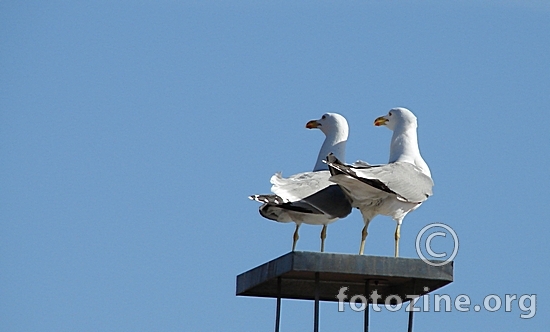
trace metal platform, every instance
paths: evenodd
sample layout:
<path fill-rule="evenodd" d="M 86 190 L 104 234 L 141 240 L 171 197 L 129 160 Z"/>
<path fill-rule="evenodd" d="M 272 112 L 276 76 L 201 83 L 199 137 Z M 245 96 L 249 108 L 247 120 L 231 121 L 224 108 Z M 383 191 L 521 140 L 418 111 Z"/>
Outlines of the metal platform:
<path fill-rule="evenodd" d="M 453 282 L 453 262 L 439 266 L 433 266 L 419 259 L 312 252 L 291 252 L 237 276 L 236 296 L 270 297 L 277 299 L 275 331 L 279 331 L 280 324 L 281 298 L 311 300 L 315 301 L 314 320 L 314 332 L 319 331 L 319 301 L 338 301 L 338 295 L 343 287 L 347 287 L 344 301 L 349 301 L 356 295 L 360 295 L 367 299 L 368 303 L 387 304 L 396 304 L 398 297 L 403 304 L 415 297 L 424 295 Z M 367 332 L 369 327 L 369 310 L 368 305 L 364 313 L 364 331 Z M 413 311 L 409 311 L 408 331 L 412 332 Z M 370 297 L 376 291 L 377 296 Z"/>
<path fill-rule="evenodd" d="M 368 280 L 370 291 L 376 289 L 383 303 L 388 295 L 398 295 L 405 303 L 408 299 L 407 295 L 423 295 L 453 282 L 453 263 L 441 266 L 432 266 L 419 259 L 312 252 L 291 252 L 237 276 L 237 286 L 236 295 L 247 296 L 313 300 L 315 299 L 315 274 L 319 272 L 319 299 L 323 301 L 339 301 L 336 297 L 341 287 L 348 287 L 348 299 L 355 294 L 365 295 L 365 285 Z M 278 293 L 278 277 L 281 277 L 280 293 Z"/>

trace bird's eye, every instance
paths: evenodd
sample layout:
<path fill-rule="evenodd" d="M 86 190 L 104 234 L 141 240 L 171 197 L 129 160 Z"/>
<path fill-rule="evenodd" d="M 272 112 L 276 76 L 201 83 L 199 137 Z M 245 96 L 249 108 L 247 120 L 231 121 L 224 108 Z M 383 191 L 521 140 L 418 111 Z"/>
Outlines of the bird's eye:
<path fill-rule="evenodd" d="M 389 112 L 389 116 L 392 116 L 392 112 Z"/>
<path fill-rule="evenodd" d="M 323 114 L 322 119 L 326 119 L 326 115 L 324 115 Z"/>

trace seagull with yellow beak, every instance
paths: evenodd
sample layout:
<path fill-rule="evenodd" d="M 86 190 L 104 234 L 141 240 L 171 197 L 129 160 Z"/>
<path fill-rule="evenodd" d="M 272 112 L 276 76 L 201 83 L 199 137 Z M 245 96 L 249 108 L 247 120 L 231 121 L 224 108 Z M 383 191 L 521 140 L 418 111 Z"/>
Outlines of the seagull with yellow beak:
<path fill-rule="evenodd" d="M 344 164 L 334 155 L 329 155 L 326 160 L 332 175 L 330 180 L 338 184 L 343 190 L 350 200 L 352 205 L 361 211 L 364 222 L 359 254 L 363 254 L 367 233 L 368 225 L 375 216 L 380 214 L 392 217 L 397 223 L 395 234 L 395 257 L 399 257 L 399 248 L 400 230 L 403 220 L 408 213 L 418 208 L 432 193 L 433 182 L 429 168 L 419 152 L 417 133 L 417 118 L 411 111 L 405 108 L 393 108 L 387 115 L 376 118 L 374 122 L 374 126 L 385 126 L 394 132 L 391 139 L 389 163 L 384 165 L 369 165 L 363 162 L 358 162 L 351 165 Z"/>
<path fill-rule="evenodd" d="M 249 196 L 250 199 L 263 203 L 259 210 L 260 214 L 268 219 L 283 223 L 294 222 L 296 225 L 293 237 L 292 251 L 294 251 L 299 238 L 298 231 L 302 223 L 314 225 L 322 225 L 321 237 L 321 252 L 324 252 L 327 225 L 341 218 L 345 217 L 351 213 L 351 205 L 340 187 L 329 180 L 331 176 L 327 165 L 323 162 L 328 154 L 332 153 L 339 158 L 345 159 L 345 149 L 349 131 L 348 124 L 344 117 L 336 113 L 326 113 L 320 119 L 309 121 L 305 127 L 309 129 L 320 129 L 326 136 L 312 172 L 306 172 L 293 175 L 287 178 L 283 178 L 281 173 L 277 173 L 271 177 L 271 191 L 275 194 Z"/>

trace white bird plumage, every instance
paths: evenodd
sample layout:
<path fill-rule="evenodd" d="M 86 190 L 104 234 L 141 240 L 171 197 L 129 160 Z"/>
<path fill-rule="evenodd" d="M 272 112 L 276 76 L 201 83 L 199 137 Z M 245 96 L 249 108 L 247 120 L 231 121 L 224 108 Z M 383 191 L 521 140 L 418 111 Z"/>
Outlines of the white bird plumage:
<path fill-rule="evenodd" d="M 432 193 L 433 182 L 429 168 L 420 153 L 417 136 L 417 119 L 411 111 L 405 108 L 394 108 L 385 116 L 378 117 L 375 121 L 376 126 L 384 125 L 393 131 L 390 147 L 389 164 L 375 166 L 369 165 L 364 162 L 358 162 L 351 165 L 345 165 L 334 155 L 329 155 L 327 162 L 333 175 L 330 180 L 340 185 L 350 200 L 353 207 L 359 208 L 362 214 L 364 222 L 359 253 L 363 255 L 368 226 L 370 222 L 376 215 L 380 214 L 389 216 L 397 222 L 395 234 L 395 257 L 399 256 L 399 248 L 400 228 L 403 220 L 406 215 L 420 206 Z"/>
<path fill-rule="evenodd" d="M 310 120 L 305 127 L 310 129 L 317 128 L 324 133 L 326 137 L 322 145 L 316 162 L 312 172 L 303 172 L 284 179 L 281 173 L 277 173 L 271 177 L 271 191 L 275 194 L 249 196 L 250 199 L 263 203 L 258 210 L 263 217 L 280 222 L 295 222 L 296 226 L 293 238 L 292 250 L 294 251 L 299 238 L 298 231 L 302 223 L 317 225 L 323 225 L 321 233 L 321 252 L 323 252 L 327 226 L 328 224 L 345 217 L 351 213 L 351 205 L 340 187 L 329 180 L 331 176 L 327 166 L 323 161 L 329 153 L 333 153 L 339 159 L 344 160 L 346 144 L 349 132 L 348 123 L 344 117 L 336 113 L 326 113 L 318 120 Z"/>

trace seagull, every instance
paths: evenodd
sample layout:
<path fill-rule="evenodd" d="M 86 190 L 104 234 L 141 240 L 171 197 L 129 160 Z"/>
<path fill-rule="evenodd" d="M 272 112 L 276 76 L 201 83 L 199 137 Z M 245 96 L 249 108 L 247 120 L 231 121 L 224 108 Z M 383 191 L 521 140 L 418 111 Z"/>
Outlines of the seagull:
<path fill-rule="evenodd" d="M 334 154 L 330 154 L 326 161 L 329 166 L 332 176 L 330 180 L 338 184 L 349 198 L 352 206 L 358 208 L 361 212 L 364 222 L 359 254 L 363 255 L 368 226 L 372 219 L 379 214 L 389 216 L 397 223 L 395 234 L 395 257 L 399 257 L 399 248 L 400 230 L 403 220 L 408 213 L 418 208 L 432 193 L 433 182 L 430 170 L 419 151 L 417 135 L 417 118 L 411 111 L 405 108 L 392 108 L 387 115 L 376 118 L 374 122 L 374 126 L 385 126 L 393 131 L 390 147 L 389 163 L 384 165 L 370 165 L 364 162 L 360 161 L 350 165 L 343 164 Z"/>
<path fill-rule="evenodd" d="M 345 159 L 345 148 L 349 132 L 348 123 L 342 115 L 335 113 L 325 113 L 320 119 L 307 122 L 306 128 L 310 129 L 319 128 L 326 136 L 318 155 L 313 171 L 300 173 L 284 178 L 281 173 L 277 173 L 272 176 L 270 181 L 272 185 L 271 190 L 274 194 L 264 195 L 250 195 L 250 199 L 263 203 L 259 210 L 260 214 L 267 219 L 285 223 L 294 222 L 296 226 L 293 236 L 292 252 L 294 251 L 299 237 L 298 231 L 302 223 L 314 225 L 324 225 L 320 234 L 321 242 L 320 252 L 324 252 L 324 246 L 326 235 L 327 225 L 350 214 L 352 209 L 347 197 L 339 186 L 329 180 L 331 176 L 327 164 L 323 162 L 330 152 L 341 160 Z"/>

